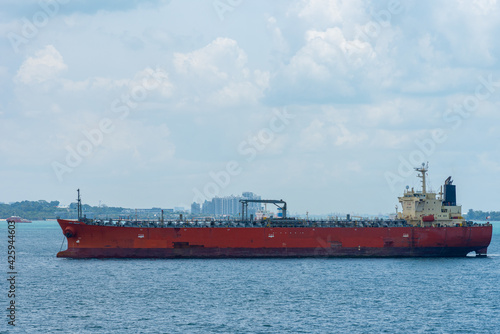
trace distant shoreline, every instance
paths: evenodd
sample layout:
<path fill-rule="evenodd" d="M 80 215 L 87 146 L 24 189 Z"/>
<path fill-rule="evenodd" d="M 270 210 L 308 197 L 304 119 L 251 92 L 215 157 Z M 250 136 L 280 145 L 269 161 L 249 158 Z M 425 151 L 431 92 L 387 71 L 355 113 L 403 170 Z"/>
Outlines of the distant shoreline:
<path fill-rule="evenodd" d="M 475 222 L 485 222 L 483 223 L 490 222 L 500 222 L 500 220 L 472 220 Z M 48 219 L 44 219 L 38 220 L 36 219 L 32 220 L 33 222 L 38 221 L 57 221 L 57 218 L 50 218 Z M 6 222 L 6 218 L 0 218 L 0 222 Z"/>
<path fill-rule="evenodd" d="M 42 219 L 40 220 L 36 219 L 32 220 L 33 222 L 36 221 L 57 221 L 57 219 L 55 218 L 52 218 L 48 219 Z M 5 218 L 6 219 L 0 218 L 0 222 L 6 221 L 5 222 L 8 220 Z"/>

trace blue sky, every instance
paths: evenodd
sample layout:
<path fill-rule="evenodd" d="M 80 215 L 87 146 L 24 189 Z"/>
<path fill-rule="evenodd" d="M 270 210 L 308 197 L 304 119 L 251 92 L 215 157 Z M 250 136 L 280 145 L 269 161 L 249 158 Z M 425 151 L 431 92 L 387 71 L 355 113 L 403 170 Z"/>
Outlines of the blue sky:
<path fill-rule="evenodd" d="M 500 210 L 497 191 L 500 187 L 499 128 L 500 75 L 499 66 L 500 5 L 495 1 L 333 1 L 311 0 L 283 1 L 106 1 L 20 1 L 4 1 L 0 8 L 0 177 L 1 183 L 0 202 L 46 199 L 70 204 L 80 187 L 86 203 L 137 208 L 188 206 L 191 201 L 252 191 L 266 198 L 287 200 L 292 213 L 390 213 L 406 185 L 419 188 L 419 181 L 410 168 L 429 161 L 429 186 L 436 191 L 450 174 L 458 187 L 458 201 L 465 209 Z"/>

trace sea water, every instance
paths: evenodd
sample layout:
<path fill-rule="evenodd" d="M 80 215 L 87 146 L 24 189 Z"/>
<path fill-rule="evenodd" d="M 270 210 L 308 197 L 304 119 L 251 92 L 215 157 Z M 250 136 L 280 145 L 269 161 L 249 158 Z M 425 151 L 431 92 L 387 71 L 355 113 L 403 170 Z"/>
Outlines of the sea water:
<path fill-rule="evenodd" d="M 16 224 L 15 327 L 8 325 L 9 290 L 7 252 L 7 224 L 3 222 L 0 228 L 0 267 L 4 278 L 0 287 L 0 308 L 3 314 L 0 320 L 0 332 L 39 333 L 500 333 L 500 223 L 494 223 L 494 235 L 486 258 L 334 259 L 311 258 L 307 259 L 97 259 L 80 260 L 55 258 L 64 239 L 56 221 Z"/>

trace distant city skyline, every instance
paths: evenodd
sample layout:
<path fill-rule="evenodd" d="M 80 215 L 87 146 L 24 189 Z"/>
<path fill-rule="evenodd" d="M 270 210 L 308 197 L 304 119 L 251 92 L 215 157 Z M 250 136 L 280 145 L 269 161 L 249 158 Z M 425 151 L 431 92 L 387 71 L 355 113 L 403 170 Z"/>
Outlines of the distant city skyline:
<path fill-rule="evenodd" d="M 199 213 L 206 215 L 223 216 L 241 217 L 242 211 L 242 204 L 240 201 L 245 199 L 248 200 L 262 200 L 261 196 L 255 194 L 247 191 L 248 192 L 243 192 L 241 196 L 234 196 L 234 195 L 222 197 L 215 197 L 210 199 L 206 199 L 201 205 Z M 259 211 L 261 211 L 262 205 L 259 203 L 248 203 L 248 215 L 254 216 Z M 190 208 L 193 208 L 193 205 L 197 202 L 193 202 Z"/>
<path fill-rule="evenodd" d="M 201 1 L 155 0 L 120 2 L 44 1 L 6 1 L 1 10 L 0 41 L 0 176 L 1 186 L 0 201 L 55 200 L 67 205 L 75 200 L 78 187 L 85 203 L 136 208 L 167 207 L 191 208 L 191 203 L 251 191 L 264 198 L 286 200 L 290 213 L 327 215 L 332 213 L 391 214 L 406 186 L 420 189 L 420 183 L 413 168 L 429 161 L 428 187 L 436 191 L 451 174 L 457 187 L 457 202 L 462 208 L 489 211 L 500 210 L 496 189 L 500 189 L 500 61 L 500 47 L 496 41 L 500 31 L 500 3 L 496 1 L 382 1 L 352 0 Z"/>

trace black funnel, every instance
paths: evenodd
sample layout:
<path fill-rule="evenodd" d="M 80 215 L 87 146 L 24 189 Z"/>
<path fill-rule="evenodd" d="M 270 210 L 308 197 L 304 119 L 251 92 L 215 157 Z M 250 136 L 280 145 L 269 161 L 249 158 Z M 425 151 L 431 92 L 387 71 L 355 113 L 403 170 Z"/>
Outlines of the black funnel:
<path fill-rule="evenodd" d="M 456 206 L 456 186 L 452 184 L 451 176 L 446 179 L 444 186 L 444 192 L 443 205 L 446 206 Z"/>

